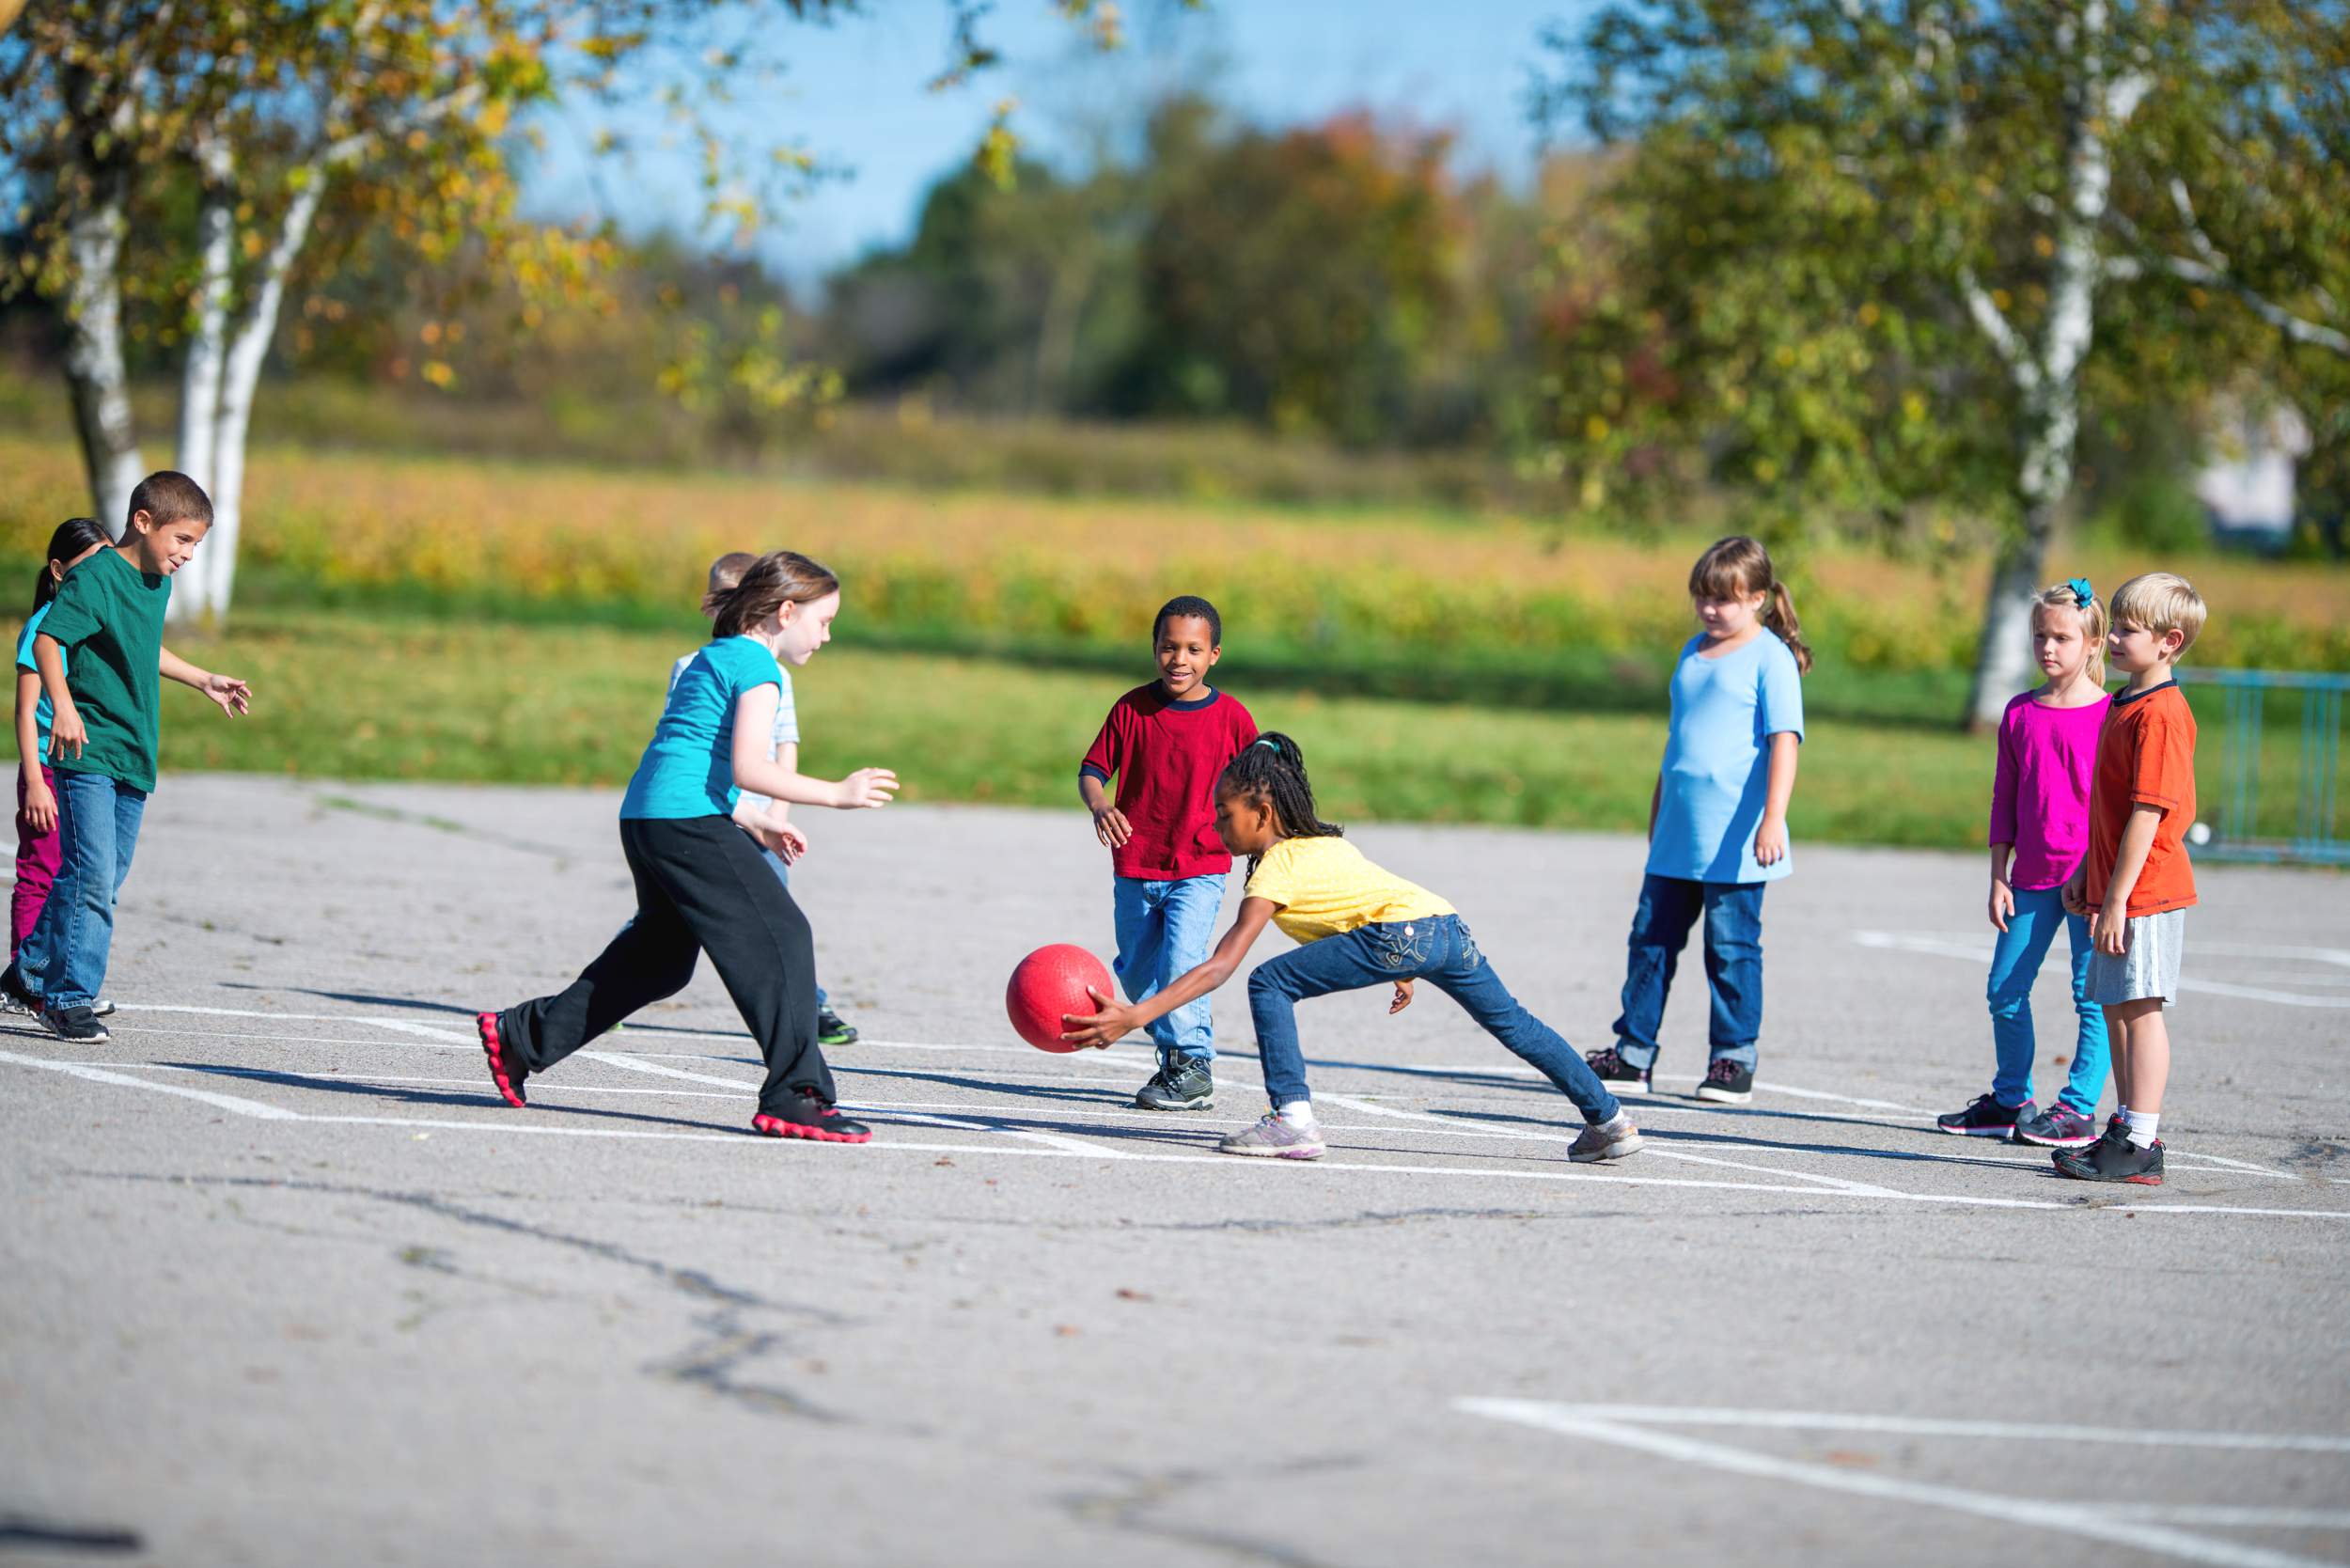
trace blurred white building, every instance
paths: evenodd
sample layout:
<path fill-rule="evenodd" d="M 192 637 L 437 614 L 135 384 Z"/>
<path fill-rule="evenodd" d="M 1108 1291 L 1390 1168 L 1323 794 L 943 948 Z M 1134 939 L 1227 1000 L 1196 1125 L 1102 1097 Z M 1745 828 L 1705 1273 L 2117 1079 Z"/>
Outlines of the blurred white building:
<path fill-rule="evenodd" d="M 2207 460 L 2195 479 L 2195 493 L 2205 508 L 2216 534 L 2256 544 L 2281 544 L 2290 536 L 2296 517 L 2295 464 L 2311 449 L 2311 434 L 2306 422 L 2290 404 L 2229 400 L 2215 406 L 2207 425 Z"/>

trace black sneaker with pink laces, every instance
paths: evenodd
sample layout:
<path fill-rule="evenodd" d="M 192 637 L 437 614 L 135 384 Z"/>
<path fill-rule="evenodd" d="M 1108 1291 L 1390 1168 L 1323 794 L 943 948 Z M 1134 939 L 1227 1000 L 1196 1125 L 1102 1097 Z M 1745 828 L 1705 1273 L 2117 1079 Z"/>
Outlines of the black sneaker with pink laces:
<path fill-rule="evenodd" d="M 1707 1074 L 1694 1090 L 1698 1099 L 1719 1104 L 1743 1105 L 1752 1098 L 1753 1070 L 1726 1059 L 1716 1059 L 1710 1064 Z"/>
<path fill-rule="evenodd" d="M 1610 1091 L 1617 1095 L 1651 1093 L 1652 1086 L 1651 1069 L 1634 1067 L 1622 1058 L 1614 1047 L 1586 1053 L 1587 1063 Z"/>

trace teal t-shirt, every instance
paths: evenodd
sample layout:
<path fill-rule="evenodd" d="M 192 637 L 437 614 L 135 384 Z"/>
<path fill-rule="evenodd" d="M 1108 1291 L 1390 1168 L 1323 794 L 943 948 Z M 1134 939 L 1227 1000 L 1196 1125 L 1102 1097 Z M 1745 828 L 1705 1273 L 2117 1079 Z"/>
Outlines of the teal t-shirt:
<path fill-rule="evenodd" d="M 1776 880 L 1793 871 L 1792 853 L 1766 868 L 1755 860 L 1754 842 L 1767 799 L 1768 737 L 1778 732 L 1804 733 L 1801 679 L 1794 655 L 1778 636 L 1764 629 L 1743 646 L 1717 658 L 1704 658 L 1702 635 L 1685 644 L 1671 681 L 1671 717 L 1655 822 L 1646 870 L 1650 874 L 1702 882 L 1747 884 Z"/>
<path fill-rule="evenodd" d="M 78 758 L 51 758 L 55 770 L 106 775 L 144 792 L 154 788 L 159 743 L 161 638 L 172 584 L 168 575 L 140 572 L 118 549 L 105 547 L 67 573 L 39 630 L 70 652 L 69 689 L 86 730 L 86 746 Z"/>
<path fill-rule="evenodd" d="M 41 628 L 52 605 L 45 604 L 35 610 L 24 625 L 17 644 L 16 664 L 21 671 L 39 673 L 33 645 L 36 633 Z M 44 687 L 38 700 L 36 717 L 40 757 L 44 758 L 52 729 L 53 704 Z M 65 666 L 70 690 L 70 657 L 61 648 L 60 658 Z"/>
<path fill-rule="evenodd" d="M 628 787 L 619 814 L 622 819 L 676 819 L 731 814 L 738 792 L 733 779 L 731 756 L 736 703 L 744 694 L 760 685 L 783 685 L 782 668 L 763 642 L 744 635 L 716 639 L 695 654 L 674 681 L 656 730 Z"/>

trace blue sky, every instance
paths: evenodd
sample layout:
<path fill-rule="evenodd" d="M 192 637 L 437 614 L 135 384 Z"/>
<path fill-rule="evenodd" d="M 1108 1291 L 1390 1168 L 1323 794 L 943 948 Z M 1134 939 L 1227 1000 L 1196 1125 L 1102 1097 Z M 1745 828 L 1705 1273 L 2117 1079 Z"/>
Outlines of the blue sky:
<path fill-rule="evenodd" d="M 870 14 L 791 30 L 780 95 L 728 112 L 751 146 L 789 137 L 850 172 L 790 204 L 757 244 L 760 256 L 796 282 L 806 282 L 871 248 L 905 238 L 925 188 L 969 155 L 999 98 L 1021 100 L 1016 127 L 1030 150 L 1063 163 L 1080 157 L 1095 127 L 1132 122 L 1131 107 L 1175 80 L 1201 80 L 1241 115 L 1274 126 L 1319 119 L 1345 108 L 1371 108 L 1457 133 L 1463 167 L 1488 167 L 1521 181 L 1532 165 L 1532 133 L 1524 116 L 1523 90 L 1543 24 L 1589 16 L 1590 0 L 1214 0 L 1204 12 L 1173 14 L 1164 0 L 1124 0 L 1134 39 L 1122 55 L 1106 60 L 1079 50 L 1076 33 L 1047 0 L 999 0 L 984 29 L 1009 63 L 956 90 L 926 91 L 947 55 L 946 8 L 932 0 L 883 0 Z M 594 179 L 577 125 L 549 122 L 549 154 L 529 183 L 534 211 L 556 218 L 612 213 L 630 230 L 691 228 L 698 210 L 694 161 L 682 151 L 640 151 L 625 167 L 604 163 Z"/>

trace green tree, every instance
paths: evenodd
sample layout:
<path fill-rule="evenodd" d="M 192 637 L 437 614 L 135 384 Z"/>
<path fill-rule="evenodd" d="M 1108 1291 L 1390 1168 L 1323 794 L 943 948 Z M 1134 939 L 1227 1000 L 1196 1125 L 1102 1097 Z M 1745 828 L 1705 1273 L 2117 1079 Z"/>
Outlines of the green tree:
<path fill-rule="evenodd" d="M 1987 725 L 2025 680 L 2028 600 L 2074 486 L 2082 421 L 2188 403 L 2239 371 L 2273 371 L 2296 346 L 2326 350 L 2345 244 L 2344 162 L 2339 155 L 2345 7 L 2248 0 L 2064 0 L 2031 8 L 1951 0 L 1630 0 L 1551 42 L 1557 68 L 1537 112 L 1579 110 L 1594 133 L 1629 144 L 1598 283 L 1558 364 L 1559 440 L 1587 505 L 1666 493 L 1699 476 L 1738 486 L 1779 526 L 1825 516 L 1903 523 L 1925 508 L 1989 514 L 2001 529 L 1967 714 Z M 2233 253 L 2209 228 L 2221 209 L 2245 243 Z M 1701 466 L 1668 459 L 1702 447 Z"/>

